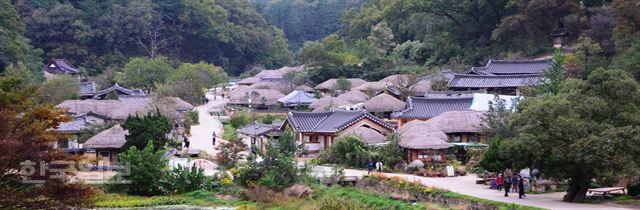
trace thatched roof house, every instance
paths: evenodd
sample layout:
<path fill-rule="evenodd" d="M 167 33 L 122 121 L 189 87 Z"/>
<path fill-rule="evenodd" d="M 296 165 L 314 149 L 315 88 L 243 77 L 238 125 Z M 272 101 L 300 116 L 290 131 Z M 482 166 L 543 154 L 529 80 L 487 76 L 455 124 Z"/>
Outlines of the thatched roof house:
<path fill-rule="evenodd" d="M 283 82 L 258 82 L 249 86 L 250 89 L 270 89 L 278 91 L 284 94 L 286 94 L 290 93 L 292 88 L 290 86 Z"/>
<path fill-rule="evenodd" d="M 336 88 L 337 86 L 337 80 L 339 79 L 330 79 L 320 84 L 315 87 L 316 90 L 320 90 L 324 92 L 328 92 L 328 91 Z M 359 78 L 348 78 L 347 81 L 351 82 L 351 88 L 357 87 L 365 83 L 366 83 L 366 81 Z"/>
<path fill-rule="evenodd" d="M 454 146 L 448 142 L 448 138 L 446 134 L 442 131 L 434 126 L 424 121 L 417 121 L 412 121 L 401 127 L 397 130 L 398 138 L 399 139 L 398 143 L 400 147 L 408 149 L 418 150 L 422 150 L 426 149 L 431 150 L 437 150 L 449 148 Z"/>
<path fill-rule="evenodd" d="M 276 90 L 268 89 L 247 89 L 245 90 L 235 90 L 230 93 L 229 98 L 230 96 L 229 103 L 231 105 L 250 105 L 248 104 L 257 105 L 272 106 L 277 104 L 279 99 L 285 96 L 284 94 Z"/>
<path fill-rule="evenodd" d="M 363 92 L 370 91 L 379 92 L 385 89 L 387 84 L 385 83 L 387 82 L 376 81 L 378 82 L 367 82 L 363 84 L 358 86 L 352 87 L 352 90 L 362 91 Z"/>
<path fill-rule="evenodd" d="M 392 96 L 385 93 L 384 93 L 374 97 L 367 101 L 363 103 L 364 109 L 365 109 L 370 112 L 375 113 L 393 112 L 394 111 L 403 109 L 405 106 L 405 102 L 402 101 Z"/>
<path fill-rule="evenodd" d="M 188 110 L 193 109 L 192 105 L 184 101 L 179 98 L 173 97 L 154 98 L 146 96 L 142 96 L 140 97 L 120 97 L 119 100 L 97 100 L 93 99 L 83 100 L 66 100 L 55 106 L 58 108 L 68 108 L 68 111 L 75 114 L 91 112 L 105 117 L 110 120 L 125 120 L 128 116 L 138 114 L 144 114 L 157 109 L 164 115 L 173 119 L 178 119 L 182 117 L 181 112 Z"/>
<path fill-rule="evenodd" d="M 346 131 L 342 133 L 339 137 L 350 136 L 355 136 L 360 138 L 364 143 L 372 145 L 373 144 L 379 144 L 387 142 L 387 138 L 382 134 L 373 129 L 362 126 L 354 128 L 353 128 Z"/>
<path fill-rule="evenodd" d="M 309 105 L 309 108 L 319 108 L 336 107 L 348 105 L 352 104 L 351 103 L 345 100 L 337 98 L 337 97 L 326 96 L 322 98 L 321 98 L 314 102 Z"/>
<path fill-rule="evenodd" d="M 446 112 L 439 115 L 426 121 L 429 124 L 441 130 L 446 133 L 481 133 L 481 127 L 482 117 L 485 112 L 475 111 L 449 111 L 451 112 Z"/>
<path fill-rule="evenodd" d="M 91 149 L 120 149 L 126 142 L 126 135 L 128 135 L 128 131 L 121 127 L 122 126 L 118 124 L 108 129 L 103 131 L 88 139 L 84 144 L 84 148 Z"/>
<path fill-rule="evenodd" d="M 309 86 L 305 85 L 298 85 L 300 86 L 296 86 L 294 89 L 294 90 L 298 90 L 310 93 L 314 92 L 315 90 Z"/>
<path fill-rule="evenodd" d="M 431 81 L 429 80 L 420 80 L 410 87 L 409 88 L 409 95 L 412 96 L 418 96 L 420 97 L 425 96 L 426 92 L 431 90 Z"/>
<path fill-rule="evenodd" d="M 391 84 L 395 84 L 393 83 L 408 81 L 409 77 L 409 75 L 405 74 L 394 74 L 396 75 L 391 75 L 384 78 L 379 81 L 381 82 L 385 82 Z"/>
<path fill-rule="evenodd" d="M 369 98 L 369 96 L 362 92 L 357 90 L 352 90 L 338 96 L 337 98 L 342 99 L 351 103 L 355 104 L 364 102 L 368 100 Z"/>
<path fill-rule="evenodd" d="M 236 83 L 236 84 L 241 85 L 245 85 L 247 86 L 260 82 L 260 79 L 261 78 L 253 76 L 255 77 L 249 77 L 241 80 L 237 82 Z"/>

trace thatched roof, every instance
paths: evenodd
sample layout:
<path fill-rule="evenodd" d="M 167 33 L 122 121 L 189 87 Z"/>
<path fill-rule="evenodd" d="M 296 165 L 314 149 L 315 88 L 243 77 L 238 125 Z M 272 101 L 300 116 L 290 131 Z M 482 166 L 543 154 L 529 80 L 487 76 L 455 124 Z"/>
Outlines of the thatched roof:
<path fill-rule="evenodd" d="M 409 76 L 406 74 L 397 74 L 395 75 L 391 75 L 384 78 L 379 81 L 382 82 L 393 83 L 398 82 L 405 81 L 409 79 Z"/>
<path fill-rule="evenodd" d="M 349 129 L 343 132 L 340 136 L 356 136 L 360 138 L 364 143 L 370 144 L 374 144 L 385 143 L 387 139 L 384 135 L 370 128 L 360 126 L 358 127 Z"/>
<path fill-rule="evenodd" d="M 292 91 L 291 90 L 290 86 L 289 86 L 283 82 L 257 82 L 259 83 L 255 83 L 249 86 L 250 89 L 270 89 L 278 91 L 284 94 L 290 93 Z"/>
<path fill-rule="evenodd" d="M 314 102 L 309 105 L 309 108 L 320 108 L 333 107 L 337 107 L 341 106 L 350 105 L 351 103 L 345 100 L 337 98 L 337 97 L 326 96 L 322 98 L 321 98 Z"/>
<path fill-rule="evenodd" d="M 477 133 L 481 132 L 481 127 L 482 117 L 485 112 L 473 111 L 449 111 L 451 112 L 446 112 L 426 121 L 431 125 L 432 125 L 446 133 Z"/>
<path fill-rule="evenodd" d="M 330 79 L 316 86 L 315 89 L 320 90 L 329 90 L 337 87 L 337 80 L 339 79 Z M 345 80 L 347 80 L 351 82 L 351 88 L 357 87 L 365 83 L 366 83 L 366 81 L 359 78 L 349 78 Z"/>
<path fill-rule="evenodd" d="M 250 85 L 260 82 L 260 77 L 259 77 L 253 76 L 255 77 L 249 77 L 241 80 L 237 82 L 235 82 L 239 85 Z"/>
<path fill-rule="evenodd" d="M 249 99 L 251 99 L 251 104 L 274 105 L 278 103 L 277 100 L 285 96 L 285 95 L 278 91 L 270 89 L 248 89 L 246 90 L 233 91 L 233 94 L 230 93 L 229 98 L 229 104 L 236 104 L 240 105 L 240 104 L 244 105 L 249 104 Z"/>
<path fill-rule="evenodd" d="M 378 95 L 365 102 L 364 102 L 363 106 L 367 111 L 375 113 L 380 112 L 392 112 L 394 111 L 403 109 L 405 106 L 405 102 L 402 101 L 390 95 L 384 93 L 379 95 Z"/>
<path fill-rule="evenodd" d="M 429 80 L 419 80 L 414 85 L 410 87 L 409 95 L 413 96 L 417 96 L 421 97 L 425 96 L 426 92 L 430 90 L 431 90 L 431 81 Z"/>
<path fill-rule="evenodd" d="M 442 131 L 434 126 L 424 121 L 417 120 L 413 120 L 400 127 L 397 131 L 398 139 L 399 139 L 398 143 L 400 147 L 404 148 L 413 149 L 436 149 L 434 150 L 450 148 L 454 146 L 447 142 L 448 138 L 446 134 Z"/>
<path fill-rule="evenodd" d="M 162 114 L 173 119 L 181 118 L 180 112 L 192 109 L 194 107 L 187 102 L 175 97 L 165 97 L 157 98 L 145 96 L 139 97 L 121 97 L 117 100 L 97 100 L 93 99 L 83 100 L 66 100 L 56 106 L 59 108 L 68 108 L 70 113 L 83 113 L 92 112 L 96 114 L 101 115 L 113 120 L 125 120 L 128 116 L 138 114 L 145 114 L 151 111 L 160 110 Z"/>
<path fill-rule="evenodd" d="M 306 92 L 314 92 L 314 89 L 309 86 L 305 85 L 301 85 L 296 87 L 295 86 L 294 90 L 298 90 Z"/>
<path fill-rule="evenodd" d="M 361 91 L 353 90 L 351 90 L 337 97 L 337 98 L 342 99 L 354 104 L 361 103 L 366 101 L 369 99 L 368 95 L 367 95 Z"/>
<path fill-rule="evenodd" d="M 90 138 L 84 143 L 84 147 L 88 149 L 105 149 L 109 148 L 114 149 L 118 149 L 122 147 L 126 142 L 126 135 L 128 135 L 128 131 L 127 131 L 118 124 L 108 129 L 101 132 Z"/>
<path fill-rule="evenodd" d="M 352 90 L 356 90 L 364 92 L 368 90 L 372 90 L 377 92 L 382 91 L 385 87 L 386 89 L 386 82 L 383 82 L 380 81 L 376 82 L 367 82 L 363 84 L 356 87 L 353 87 Z"/>

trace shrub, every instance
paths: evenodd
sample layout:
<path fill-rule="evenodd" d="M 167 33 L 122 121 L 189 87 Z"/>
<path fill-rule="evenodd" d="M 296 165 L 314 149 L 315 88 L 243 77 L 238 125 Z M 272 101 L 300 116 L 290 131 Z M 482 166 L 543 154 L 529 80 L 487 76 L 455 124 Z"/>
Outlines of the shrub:
<path fill-rule="evenodd" d="M 370 147 L 361 141 L 358 137 L 351 136 L 347 136 L 338 138 L 335 144 L 328 149 L 322 152 L 320 156 L 321 162 L 327 163 L 331 163 L 340 164 L 350 167 L 362 168 L 367 166 L 368 161 L 372 159 L 373 157 Z"/>
<path fill-rule="evenodd" d="M 224 131 L 223 132 L 223 139 L 230 140 L 234 140 L 238 139 L 237 133 L 236 132 L 236 128 L 235 128 L 230 124 L 224 124 L 223 127 Z"/>
<path fill-rule="evenodd" d="M 188 112 L 187 110 L 186 116 L 190 119 L 194 126 L 195 125 L 199 124 L 199 115 L 198 111 L 194 110 L 189 110 Z"/>
<path fill-rule="evenodd" d="M 201 190 L 207 188 L 210 184 L 210 180 L 206 177 L 204 173 L 204 169 L 197 167 L 188 168 L 179 166 L 175 168 L 169 172 L 165 174 L 164 181 L 164 186 L 165 190 L 172 194 L 181 194 L 197 190 Z"/>
<path fill-rule="evenodd" d="M 229 123 L 236 129 L 244 126 L 250 123 L 251 121 L 251 117 L 249 113 L 247 112 L 239 112 L 235 114 L 229 119 Z"/>
<path fill-rule="evenodd" d="M 144 116 L 128 116 L 122 127 L 128 131 L 128 135 L 126 137 L 126 142 L 123 148 L 126 149 L 134 146 L 141 150 L 143 149 L 149 140 L 153 140 L 154 145 L 153 145 L 156 150 L 162 149 L 169 140 L 167 137 L 167 133 L 169 133 L 173 127 L 170 119 L 162 115 L 158 109 Z"/>
<path fill-rule="evenodd" d="M 283 197 L 280 193 L 280 195 L 272 190 L 265 186 L 257 186 L 257 187 L 249 189 L 243 191 L 242 195 L 245 200 L 267 203 L 279 200 L 278 197 Z"/>
<path fill-rule="evenodd" d="M 175 205 L 184 204 L 188 203 L 188 200 L 182 197 L 143 197 L 133 196 L 111 195 L 106 195 L 98 198 L 94 205 L 99 208 L 118 208 L 141 207 L 149 207 L 169 205 Z"/>
<path fill-rule="evenodd" d="M 119 160 L 122 165 L 128 165 L 130 174 L 119 172 L 119 174 L 131 182 L 130 184 L 120 185 L 118 187 L 128 194 L 135 195 L 150 196 L 162 194 L 162 179 L 164 175 L 164 169 L 168 163 L 168 161 L 164 156 L 165 151 L 163 150 L 154 151 L 153 141 L 148 141 L 147 146 L 145 146 L 143 150 L 139 150 L 135 147 L 130 147 L 126 152 L 119 155 Z"/>
<path fill-rule="evenodd" d="M 261 119 L 261 123 L 267 124 L 271 124 L 276 120 L 276 116 L 269 114 L 265 116 Z"/>
<path fill-rule="evenodd" d="M 345 199 L 339 198 L 323 198 L 320 202 L 318 210 L 355 210 L 368 209 L 358 203 L 353 202 Z"/>
<path fill-rule="evenodd" d="M 378 158 L 376 158 L 376 160 L 378 159 L 382 160 L 383 164 L 388 167 L 392 169 L 394 168 L 394 166 L 403 161 L 406 156 L 406 154 L 403 149 L 399 146 L 397 141 L 394 135 L 389 135 L 389 143 L 383 146 L 376 148 Z"/>
<path fill-rule="evenodd" d="M 640 195 L 640 182 L 638 182 L 634 184 L 628 184 L 628 195 L 635 196 Z"/>
<path fill-rule="evenodd" d="M 311 195 L 313 192 L 314 191 L 310 188 L 306 186 L 298 184 L 296 184 L 284 190 L 283 194 L 290 197 L 305 198 L 311 196 Z"/>
<path fill-rule="evenodd" d="M 232 168 L 236 165 L 238 161 L 245 156 L 240 152 L 247 150 L 247 146 L 239 139 L 230 139 L 226 142 L 220 143 L 217 147 L 218 152 L 216 155 L 216 161 L 222 166 L 228 168 Z"/>

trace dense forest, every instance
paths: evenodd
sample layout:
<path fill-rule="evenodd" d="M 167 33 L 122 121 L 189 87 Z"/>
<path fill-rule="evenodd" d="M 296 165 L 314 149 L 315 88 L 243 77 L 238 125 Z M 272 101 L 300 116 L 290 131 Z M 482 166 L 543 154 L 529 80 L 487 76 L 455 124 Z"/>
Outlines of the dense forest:
<path fill-rule="evenodd" d="M 306 64 L 310 67 L 307 77 L 314 84 L 333 77 L 360 77 L 373 80 L 398 72 L 414 72 L 420 74 L 446 69 L 461 71 L 473 65 L 482 65 L 489 59 L 521 59 L 548 56 L 552 53 L 552 40 L 549 35 L 553 30 L 564 27 L 570 32 L 569 43 L 564 50 L 569 53 L 567 68 L 572 74 L 584 76 L 597 67 L 609 67 L 623 69 L 640 78 L 640 24 L 640 5 L 637 1 L 611 0 L 564 1 L 560 0 L 499 0 L 495 1 L 441 0 L 326 0 L 117 0 L 99 1 L 49 0 L 2 0 L 0 15 L 2 23 L 0 46 L 0 69 L 25 68 L 36 74 L 47 60 L 53 58 L 65 58 L 85 70 L 87 75 L 94 76 L 111 69 L 120 72 L 133 56 L 164 57 L 174 69 L 182 63 L 195 63 L 202 61 L 222 67 L 228 74 L 237 75 L 254 69 L 273 68 L 293 64 Z"/>
<path fill-rule="evenodd" d="M 341 18 L 343 13 L 348 11 L 355 10 L 370 0 L 250 0 L 255 6 L 258 12 L 262 13 L 266 17 L 268 21 L 282 30 L 292 52 L 297 52 L 305 41 L 313 41 L 320 40 L 329 35 L 336 32 L 341 26 Z"/>
<path fill-rule="evenodd" d="M 9 60 L 30 55 L 46 59 L 57 58 L 66 58 L 74 64 L 83 67 L 88 75 L 96 75 L 110 67 L 122 67 L 133 56 L 166 56 L 175 62 L 191 62 L 206 61 L 222 67 L 230 73 L 238 73 L 253 65 L 261 65 L 268 68 L 281 66 L 292 62 L 286 42 L 280 30 L 272 26 L 245 0 L 153 0 L 83 0 L 79 1 L 35 0 L 17 0 L 13 4 L 19 16 L 15 17 L 8 1 L 3 0 L 2 10 L 3 16 L 3 27 L 7 26 L 12 34 L 7 35 L 16 42 L 2 45 L 14 48 L 9 55 L 3 55 L 2 67 L 6 66 Z M 31 40 L 30 44 L 42 52 L 29 50 L 28 42 L 21 35 Z"/>

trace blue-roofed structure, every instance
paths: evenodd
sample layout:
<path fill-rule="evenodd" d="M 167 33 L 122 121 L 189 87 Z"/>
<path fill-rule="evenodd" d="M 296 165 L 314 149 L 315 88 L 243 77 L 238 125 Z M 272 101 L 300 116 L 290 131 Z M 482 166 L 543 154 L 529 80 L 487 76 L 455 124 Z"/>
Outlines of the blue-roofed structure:
<path fill-rule="evenodd" d="M 281 103 L 286 107 L 303 106 L 307 106 L 312 103 L 316 101 L 317 99 L 313 97 L 314 96 L 310 94 L 303 91 L 300 91 L 296 90 L 277 100 Z"/>

